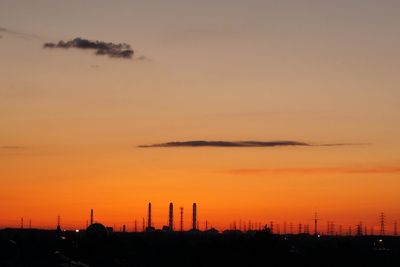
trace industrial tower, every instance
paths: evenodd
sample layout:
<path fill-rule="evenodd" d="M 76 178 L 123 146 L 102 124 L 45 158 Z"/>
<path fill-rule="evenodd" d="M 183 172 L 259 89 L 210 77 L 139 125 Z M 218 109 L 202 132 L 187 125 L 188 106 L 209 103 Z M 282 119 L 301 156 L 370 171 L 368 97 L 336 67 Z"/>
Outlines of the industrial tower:
<path fill-rule="evenodd" d="M 174 230 L 173 219 L 173 204 L 172 201 L 169 205 L 169 230 L 172 231 Z"/>
<path fill-rule="evenodd" d="M 94 222 L 94 214 L 93 209 L 91 209 L 90 218 L 90 224 L 91 226 Z"/>
<path fill-rule="evenodd" d="M 184 208 L 182 207 L 180 207 L 180 230 L 182 233 L 183 229 L 183 216 Z"/>
<path fill-rule="evenodd" d="M 61 231 L 61 225 L 60 227 L 61 221 L 60 215 L 58 215 L 57 220 L 57 228 L 56 226 L 57 231 Z"/>
<path fill-rule="evenodd" d="M 148 205 L 148 224 L 147 226 L 149 230 L 152 226 L 152 216 L 151 211 L 152 207 L 151 206 L 151 202 L 149 202 Z"/>
<path fill-rule="evenodd" d="M 197 230 L 197 204 L 195 203 L 193 203 L 193 207 L 192 210 L 193 208 L 192 221 L 192 230 Z"/>

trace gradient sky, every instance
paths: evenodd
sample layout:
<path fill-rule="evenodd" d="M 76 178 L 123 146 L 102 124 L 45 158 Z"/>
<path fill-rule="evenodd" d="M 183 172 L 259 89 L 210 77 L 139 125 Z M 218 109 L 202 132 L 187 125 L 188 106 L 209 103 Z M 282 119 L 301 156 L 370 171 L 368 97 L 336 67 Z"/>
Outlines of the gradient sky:
<path fill-rule="evenodd" d="M 21 216 L 37 227 L 54 227 L 57 215 L 61 215 L 64 228 L 84 227 L 91 207 L 95 209 L 97 220 L 109 225 L 127 224 L 132 229 L 133 220 L 145 217 L 147 201 L 153 202 L 156 227 L 166 224 L 168 203 L 186 207 L 188 228 L 191 203 L 198 202 L 201 225 L 207 219 L 213 225 L 221 228 L 236 220 L 242 220 L 310 223 L 315 210 L 319 211 L 323 226 L 327 220 L 346 225 L 361 222 L 378 228 L 378 214 L 385 211 L 389 225 L 400 218 L 400 74 L 400 1 L 304 1 L 172 0 L 168 1 L 50 0 L 0 0 L 0 101 L 0 227 L 18 226 Z M 212 147 L 194 148 L 138 148 L 138 145 L 191 140 L 257 141 L 292 140 L 314 144 L 343 143 L 350 145 L 338 146 L 231 148 Z M 117 43 L 126 41 L 135 51 L 134 59 L 120 59 L 94 55 L 92 51 L 52 49 L 42 49 L 43 43 L 72 39 L 76 37 Z"/>

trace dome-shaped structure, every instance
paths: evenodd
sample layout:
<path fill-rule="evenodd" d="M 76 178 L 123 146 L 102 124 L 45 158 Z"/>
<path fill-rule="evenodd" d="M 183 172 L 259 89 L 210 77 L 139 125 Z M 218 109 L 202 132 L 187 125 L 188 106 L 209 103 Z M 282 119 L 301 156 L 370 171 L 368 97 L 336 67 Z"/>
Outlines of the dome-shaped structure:
<path fill-rule="evenodd" d="M 107 237 L 108 232 L 105 226 L 99 223 L 93 223 L 86 229 L 86 233 L 89 238 L 103 238 Z"/>

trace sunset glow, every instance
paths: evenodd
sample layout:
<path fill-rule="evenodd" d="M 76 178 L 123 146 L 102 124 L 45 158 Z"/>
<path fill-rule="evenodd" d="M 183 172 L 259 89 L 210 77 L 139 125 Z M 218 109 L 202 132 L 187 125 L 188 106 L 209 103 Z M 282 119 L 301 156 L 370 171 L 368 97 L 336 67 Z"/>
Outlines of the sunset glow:
<path fill-rule="evenodd" d="M 95 220 L 117 228 L 125 224 L 131 232 L 135 219 L 140 227 L 147 213 L 147 203 L 152 201 L 155 227 L 160 228 L 168 223 L 168 204 L 173 201 L 177 215 L 179 207 L 185 207 L 185 228 L 190 229 L 192 203 L 197 202 L 200 228 L 204 228 L 206 219 L 213 228 L 224 229 L 234 222 L 274 223 L 313 224 L 314 213 L 318 212 L 323 231 L 328 220 L 347 228 L 361 222 L 368 228 L 379 229 L 379 213 L 386 213 L 389 232 L 394 221 L 400 221 L 400 74 L 400 19 L 398 15 L 400 1 L 194 1 L 18 0 L 0 0 L 0 228 L 20 226 L 21 219 L 35 227 L 53 229 L 60 215 L 63 229 L 85 229 L 91 208 L 95 209 Z"/>

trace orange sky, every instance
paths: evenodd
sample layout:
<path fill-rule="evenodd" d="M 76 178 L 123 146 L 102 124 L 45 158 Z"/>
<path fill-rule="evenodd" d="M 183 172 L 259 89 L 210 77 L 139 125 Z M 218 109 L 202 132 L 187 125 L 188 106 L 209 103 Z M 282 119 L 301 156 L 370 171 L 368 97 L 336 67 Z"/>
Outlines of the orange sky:
<path fill-rule="evenodd" d="M 191 202 L 198 202 L 201 225 L 206 220 L 220 228 L 228 226 L 233 220 L 311 223 L 315 209 L 319 212 L 323 228 L 328 221 L 353 226 L 360 221 L 378 229 L 378 213 L 386 212 L 389 231 L 395 220 L 400 220 L 400 179 L 399 137 L 400 102 L 398 68 L 400 64 L 398 3 L 391 1 L 345 1 L 338 3 L 299 1 L 217 1 L 205 1 L 189 4 L 180 0 L 139 3 L 128 1 L 59 1 L 56 6 L 52 1 L 4 0 L 0 9 L 0 126 L 0 227 L 18 226 L 21 217 L 39 227 L 54 227 L 57 215 L 61 215 L 64 228 L 84 227 L 91 207 L 95 209 L 97 220 L 111 226 L 126 224 L 132 229 L 135 218 L 140 222 L 146 214 L 147 201 L 153 202 L 155 226 L 160 227 L 167 222 L 168 202 L 185 207 L 186 224 L 189 228 Z M 342 143 L 349 145 L 337 146 L 231 148 L 227 147 L 138 148 L 139 145 L 191 140 L 254 141 L 291 140 L 313 144 Z M 133 59 L 111 58 L 76 49 L 42 49 L 43 43 L 71 39 L 76 37 L 112 42 L 127 42 L 136 51 Z"/>

